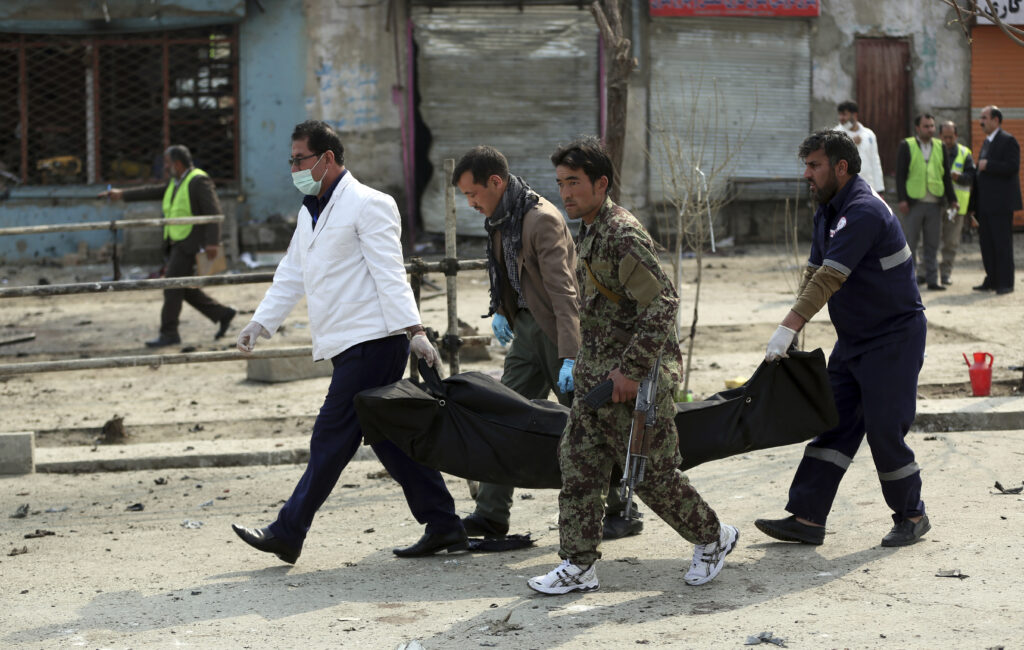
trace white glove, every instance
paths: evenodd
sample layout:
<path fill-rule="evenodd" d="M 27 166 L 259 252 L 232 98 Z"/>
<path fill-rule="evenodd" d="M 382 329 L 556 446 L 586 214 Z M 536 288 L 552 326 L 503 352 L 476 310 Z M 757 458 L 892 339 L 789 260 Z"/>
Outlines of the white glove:
<path fill-rule="evenodd" d="M 798 332 L 783 325 L 779 325 L 777 329 L 770 339 L 766 349 L 765 361 L 770 362 L 774 361 L 780 358 L 788 358 L 788 350 L 792 344 Z"/>
<path fill-rule="evenodd" d="M 430 342 L 425 334 L 421 332 L 414 335 L 410 341 L 410 350 L 420 358 L 426 361 L 427 365 L 433 367 L 439 359 L 439 355 L 437 350 Z"/>
<path fill-rule="evenodd" d="M 237 349 L 244 353 L 248 353 L 252 352 L 256 344 L 258 337 L 271 338 L 270 333 L 259 323 L 255 321 L 250 321 L 241 331 L 237 339 L 236 344 Z"/>

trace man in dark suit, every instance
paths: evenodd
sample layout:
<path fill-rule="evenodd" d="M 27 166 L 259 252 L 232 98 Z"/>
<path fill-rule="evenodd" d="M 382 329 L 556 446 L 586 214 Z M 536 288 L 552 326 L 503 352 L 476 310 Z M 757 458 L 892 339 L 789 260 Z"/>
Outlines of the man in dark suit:
<path fill-rule="evenodd" d="M 979 239 L 983 263 L 986 275 L 982 284 L 972 288 L 979 291 L 994 291 L 1000 296 L 1014 291 L 1014 268 L 1012 234 L 1013 211 L 1022 209 L 1022 202 L 1019 178 L 1020 150 L 1017 140 L 1010 134 L 1001 129 L 1002 113 L 996 106 L 987 106 L 981 111 L 980 124 L 987 137 L 981 146 L 971 200 L 973 210 L 979 225 Z"/>

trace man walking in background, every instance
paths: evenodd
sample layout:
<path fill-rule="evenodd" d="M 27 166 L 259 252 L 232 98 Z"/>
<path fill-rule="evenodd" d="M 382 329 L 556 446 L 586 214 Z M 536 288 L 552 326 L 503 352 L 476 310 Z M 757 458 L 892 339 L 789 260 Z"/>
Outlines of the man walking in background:
<path fill-rule="evenodd" d="M 979 224 L 979 240 L 984 268 L 986 274 L 982 284 L 973 288 L 979 291 L 994 291 L 1000 296 L 1014 291 L 1014 267 L 1012 230 L 1013 212 L 1022 209 L 1022 203 L 1019 180 L 1020 158 L 1019 144 L 1014 136 L 1002 130 L 1002 113 L 996 106 L 987 106 L 981 111 L 980 124 L 986 137 L 982 144 L 977 165 L 978 172 L 975 178 L 972 196 L 976 218 Z"/>
<path fill-rule="evenodd" d="M 121 199 L 126 201 L 161 200 L 164 219 L 223 214 L 213 182 L 204 171 L 193 166 L 192 156 L 185 145 L 172 145 L 164 153 L 164 167 L 171 180 L 167 185 L 155 184 L 126 189 L 113 189 L 100 193 L 100 198 Z M 180 344 L 179 321 L 183 301 L 187 302 L 218 326 L 214 340 L 224 337 L 236 313 L 236 309 L 221 304 L 198 288 L 165 289 L 158 338 L 146 341 L 146 346 L 154 348 Z M 167 278 L 193 276 L 196 270 L 196 254 L 203 250 L 211 261 L 216 257 L 220 240 L 220 227 L 218 223 L 194 225 L 165 225 L 164 230 L 164 241 L 169 250 L 164 273 Z"/>

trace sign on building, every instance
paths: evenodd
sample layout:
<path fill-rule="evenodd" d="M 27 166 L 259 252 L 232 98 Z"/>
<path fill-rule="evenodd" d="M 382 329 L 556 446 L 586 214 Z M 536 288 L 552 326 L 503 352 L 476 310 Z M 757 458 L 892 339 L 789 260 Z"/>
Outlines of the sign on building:
<path fill-rule="evenodd" d="M 803 17 L 820 15 L 820 0 L 650 0 L 650 15 L 654 17 L 677 16 L 697 16 L 701 17 L 724 16 L 751 17 Z M 1008 0 L 1018 3 L 1022 0 Z M 1005 4 L 1006 0 L 999 3 Z"/>

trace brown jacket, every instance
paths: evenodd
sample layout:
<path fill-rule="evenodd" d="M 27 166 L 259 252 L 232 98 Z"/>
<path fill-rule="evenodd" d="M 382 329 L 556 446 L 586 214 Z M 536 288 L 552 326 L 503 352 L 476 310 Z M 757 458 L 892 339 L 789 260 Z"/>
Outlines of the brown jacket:
<path fill-rule="evenodd" d="M 576 262 L 575 246 L 569 228 L 561 214 L 550 202 L 541 197 L 538 204 L 523 217 L 522 249 L 517 258 L 521 289 L 528 308 L 543 331 L 557 345 L 559 358 L 576 358 L 579 348 L 579 291 L 575 272 Z M 508 280 L 503 279 L 499 311 L 515 328 L 515 316 L 518 310 L 515 294 Z M 493 233 L 492 249 L 495 257 L 490 263 L 505 264 L 500 232 Z"/>

